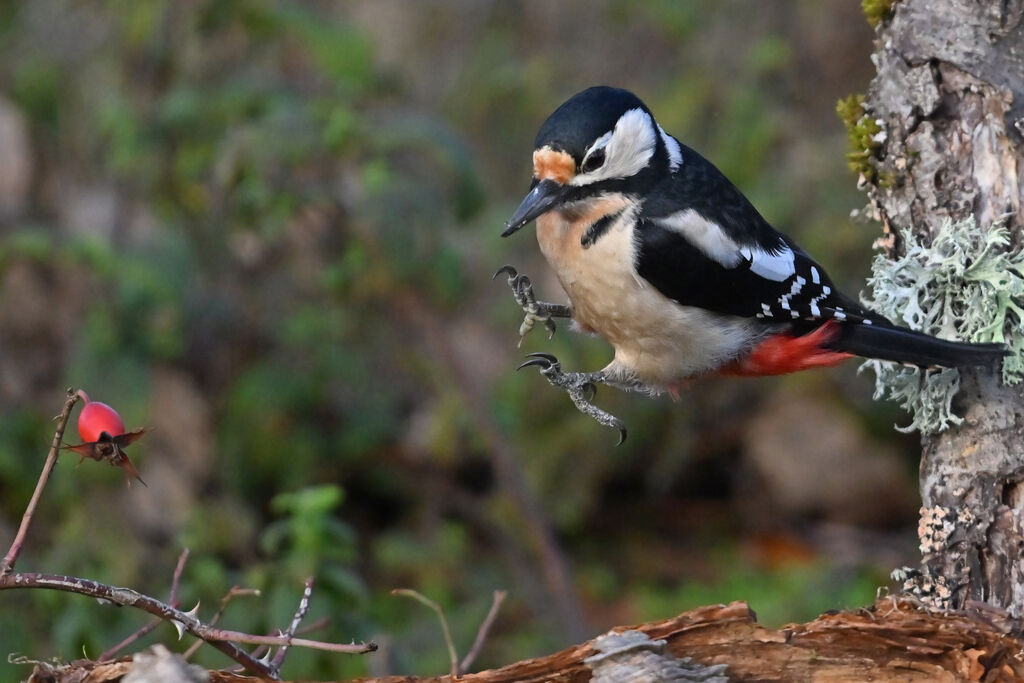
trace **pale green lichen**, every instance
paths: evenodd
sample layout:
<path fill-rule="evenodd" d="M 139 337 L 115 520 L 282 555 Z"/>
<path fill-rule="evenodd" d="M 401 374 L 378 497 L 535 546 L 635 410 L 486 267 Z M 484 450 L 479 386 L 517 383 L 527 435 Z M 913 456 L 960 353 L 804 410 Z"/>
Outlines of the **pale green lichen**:
<path fill-rule="evenodd" d="M 905 254 L 895 259 L 879 254 L 872 263 L 871 297 L 863 297 L 866 305 L 899 324 L 940 337 L 977 342 L 1003 342 L 1013 351 L 1002 363 L 1002 380 L 1008 384 L 1017 384 L 1024 376 L 1024 253 L 1009 250 L 1010 234 L 1000 223 L 989 229 L 981 229 L 972 217 L 955 223 L 947 219 L 936 233 L 930 245 L 925 245 L 909 231 L 902 231 Z M 962 421 L 952 410 L 952 400 L 960 386 L 959 372 L 955 369 L 925 370 L 872 359 L 860 368 L 871 368 L 876 374 L 875 398 L 887 397 L 896 401 L 913 416 L 912 423 L 900 431 L 918 430 L 925 434 L 940 432 Z"/>

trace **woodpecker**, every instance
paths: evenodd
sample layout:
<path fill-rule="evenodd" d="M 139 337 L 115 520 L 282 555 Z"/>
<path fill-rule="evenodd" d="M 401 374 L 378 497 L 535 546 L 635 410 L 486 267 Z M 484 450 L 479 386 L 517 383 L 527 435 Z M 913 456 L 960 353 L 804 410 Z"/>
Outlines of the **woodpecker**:
<path fill-rule="evenodd" d="M 510 266 L 501 268 L 525 314 L 521 338 L 539 321 L 553 334 L 556 318 L 570 318 L 578 329 L 600 335 L 615 349 L 614 359 L 598 372 L 563 372 L 555 356 L 534 353 L 521 367 L 537 366 L 550 382 L 566 391 L 580 410 L 627 436 L 623 422 L 591 403 L 598 384 L 677 397 L 682 382 L 707 374 L 751 376 L 780 374 L 835 365 L 855 355 L 927 367 L 985 366 L 1007 354 L 1002 344 L 971 344 L 944 340 L 898 326 L 838 291 L 824 269 L 790 238 L 774 229 L 737 187 L 708 160 L 667 133 L 636 94 L 601 85 L 579 92 L 556 109 L 541 126 L 533 150 L 533 179 L 530 189 L 501 234 L 507 238 L 535 219 L 539 247 L 569 298 L 569 305 L 537 301 L 529 279 Z"/>

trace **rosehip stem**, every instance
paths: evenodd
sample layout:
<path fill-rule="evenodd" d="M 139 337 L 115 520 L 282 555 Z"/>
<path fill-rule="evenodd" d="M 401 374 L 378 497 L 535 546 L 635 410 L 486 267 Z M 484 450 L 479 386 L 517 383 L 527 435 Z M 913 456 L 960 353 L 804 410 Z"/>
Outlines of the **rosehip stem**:
<path fill-rule="evenodd" d="M 43 491 L 54 468 L 59 454 L 64 431 L 71 412 L 76 402 L 82 397 L 88 402 L 88 397 L 81 391 L 77 392 L 70 387 L 67 391 L 67 397 L 62 412 L 57 419 L 57 425 L 51 447 L 34 491 L 24 513 L 18 530 L 10 548 L 0 564 L 0 575 L 5 575 L 11 573 L 20 554 L 33 517 Z"/>

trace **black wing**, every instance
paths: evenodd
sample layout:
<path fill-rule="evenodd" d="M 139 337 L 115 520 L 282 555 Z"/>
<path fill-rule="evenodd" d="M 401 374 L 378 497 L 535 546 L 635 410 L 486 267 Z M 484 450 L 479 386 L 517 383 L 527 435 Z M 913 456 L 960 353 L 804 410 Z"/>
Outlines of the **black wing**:
<path fill-rule="evenodd" d="M 790 240 L 772 228 L 745 197 L 713 164 L 683 145 L 683 162 L 676 173 L 649 195 L 636 229 L 638 242 L 637 273 L 665 295 L 679 303 L 727 314 L 777 321 L 820 321 L 832 319 L 887 323 L 885 319 L 867 311 L 850 298 L 837 291 L 824 269 Z"/>

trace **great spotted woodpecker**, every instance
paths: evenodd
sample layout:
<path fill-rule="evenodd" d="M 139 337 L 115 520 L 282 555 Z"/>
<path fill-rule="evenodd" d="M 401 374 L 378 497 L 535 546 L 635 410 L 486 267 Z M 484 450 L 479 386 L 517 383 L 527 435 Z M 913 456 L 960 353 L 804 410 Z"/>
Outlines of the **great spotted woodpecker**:
<path fill-rule="evenodd" d="M 614 347 L 615 357 L 602 371 L 565 373 L 551 354 L 536 354 L 520 367 L 536 364 L 551 383 L 566 390 L 580 410 L 626 435 L 621 421 L 591 403 L 596 385 L 605 384 L 628 390 L 677 393 L 682 381 L 704 374 L 772 375 L 837 364 L 854 355 L 924 366 L 979 366 L 993 363 L 1007 353 L 1002 345 L 951 342 L 899 327 L 838 291 L 823 268 L 788 238 L 774 229 L 739 190 L 709 161 L 665 132 L 642 101 L 627 90 L 595 86 L 572 97 L 550 115 L 535 138 L 532 187 L 501 234 L 508 237 L 536 218 L 539 245 L 569 298 L 569 306 L 536 301 L 529 280 L 507 265 L 501 269 L 526 313 L 521 336 L 540 321 L 553 333 L 555 317 L 571 318 L 580 329 L 599 334 Z"/>

